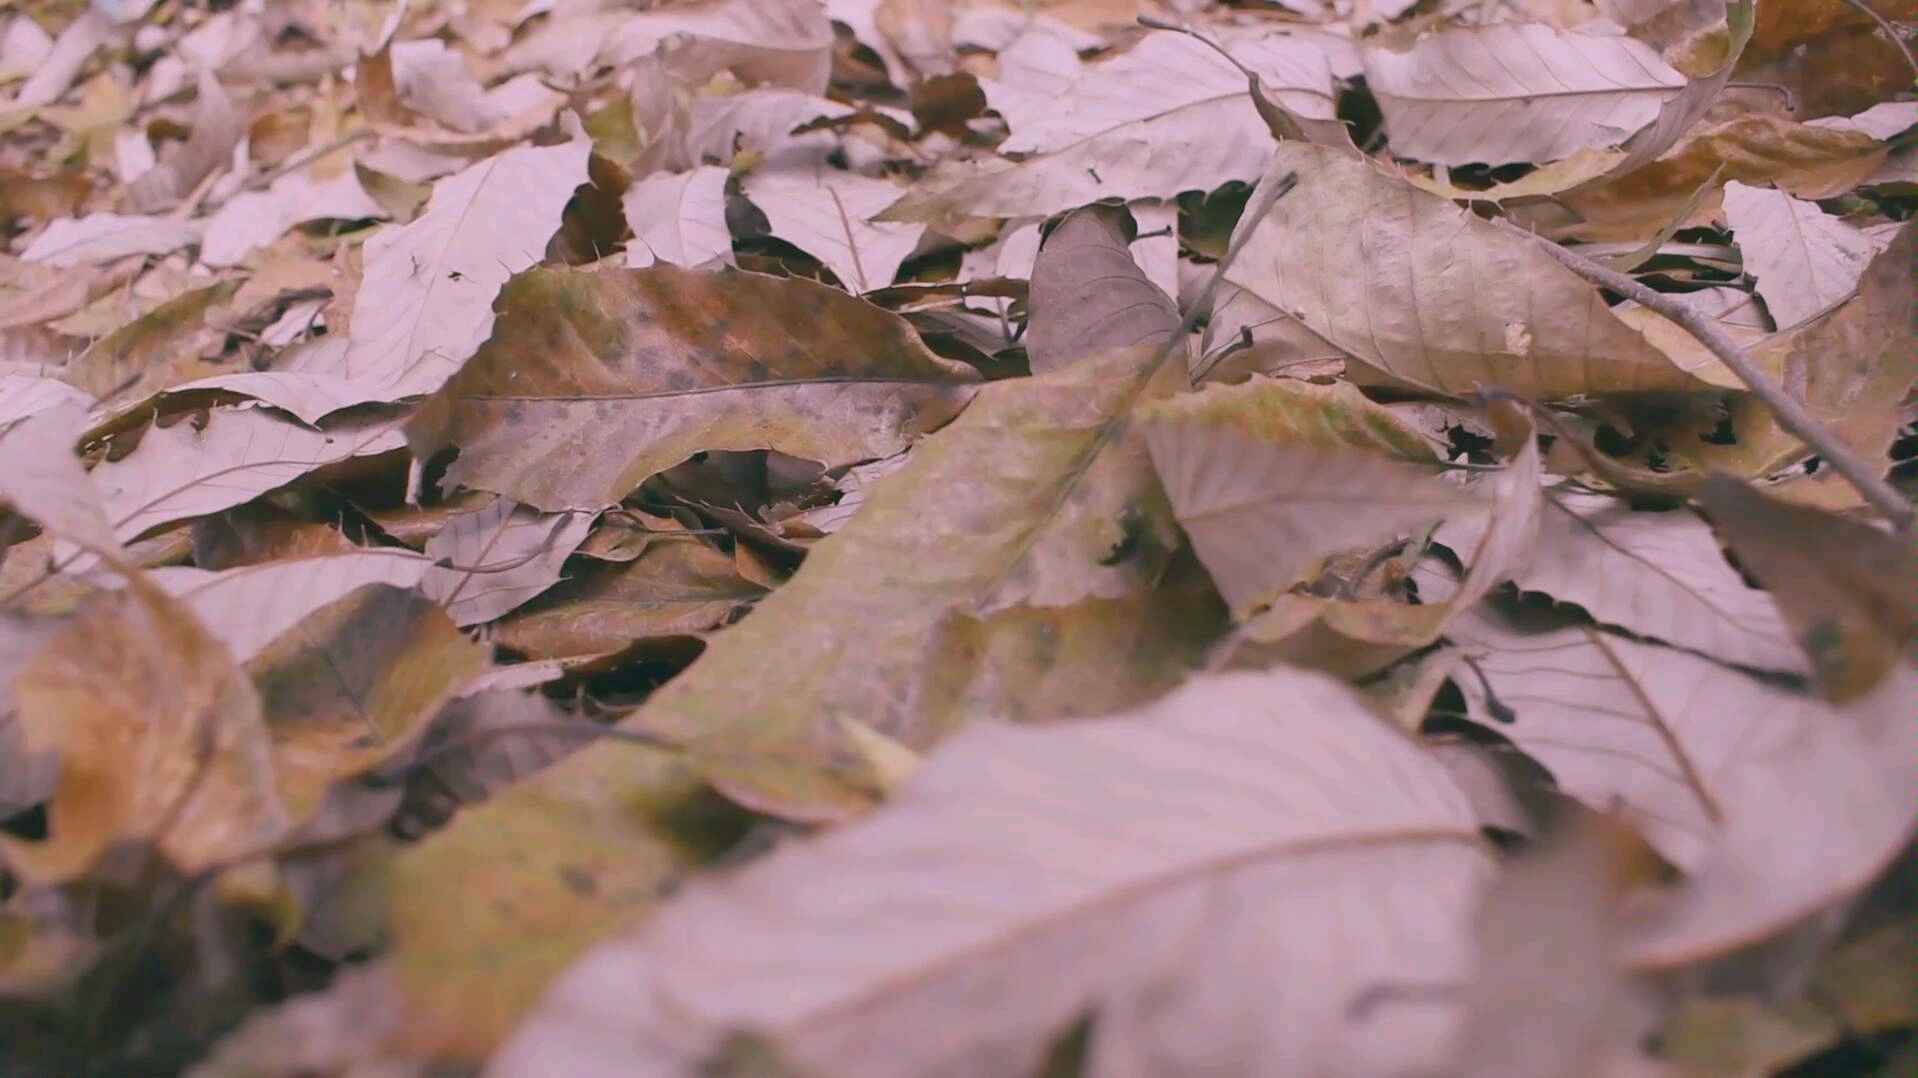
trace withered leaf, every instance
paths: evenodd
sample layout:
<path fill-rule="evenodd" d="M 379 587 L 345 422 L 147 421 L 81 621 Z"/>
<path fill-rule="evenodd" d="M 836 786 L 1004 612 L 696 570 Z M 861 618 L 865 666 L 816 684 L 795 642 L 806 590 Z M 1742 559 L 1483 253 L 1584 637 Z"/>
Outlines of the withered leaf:
<path fill-rule="evenodd" d="M 535 269 L 515 277 L 501 293 L 496 333 L 410 424 L 409 439 L 422 457 L 449 443 L 460 449 L 442 485 L 490 490 L 548 511 L 602 506 L 625 497 L 647 478 L 703 451 L 769 449 L 835 466 L 888 456 L 950 419 L 969 398 L 978 376 L 970 367 L 934 356 L 900 317 L 821 284 L 725 269 L 701 273 L 661 264 L 644 269 Z"/>

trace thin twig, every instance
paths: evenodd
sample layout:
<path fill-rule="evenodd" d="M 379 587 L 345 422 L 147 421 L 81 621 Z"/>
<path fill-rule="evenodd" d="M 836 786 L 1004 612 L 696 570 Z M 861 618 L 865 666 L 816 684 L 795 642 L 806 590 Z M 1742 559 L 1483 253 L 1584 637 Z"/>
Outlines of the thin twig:
<path fill-rule="evenodd" d="M 1628 276 L 1605 267 L 1558 244 L 1502 220 L 1500 226 L 1535 240 L 1548 255 L 1587 281 L 1632 300 L 1686 330 L 1735 373 L 1753 394 L 1766 404 L 1782 428 L 1808 446 L 1854 486 L 1868 503 L 1884 515 L 1900 532 L 1911 532 L 1918 523 L 1918 511 L 1853 449 L 1825 427 L 1800 400 L 1762 370 L 1746 351 L 1712 319 L 1680 299 L 1658 292 Z"/>
<path fill-rule="evenodd" d="M 288 174 L 312 163 L 320 158 L 374 135 L 371 128 L 358 128 L 324 144 L 308 148 L 290 157 L 279 165 L 243 183 L 224 199 L 215 204 L 215 208 L 240 193 L 262 189 Z"/>
<path fill-rule="evenodd" d="M 1900 51 L 1915 75 L 1918 75 L 1918 61 L 1896 26 L 1862 0 L 1845 0 L 1848 4 L 1866 15 L 1876 22 L 1880 30 L 1894 47 Z"/>

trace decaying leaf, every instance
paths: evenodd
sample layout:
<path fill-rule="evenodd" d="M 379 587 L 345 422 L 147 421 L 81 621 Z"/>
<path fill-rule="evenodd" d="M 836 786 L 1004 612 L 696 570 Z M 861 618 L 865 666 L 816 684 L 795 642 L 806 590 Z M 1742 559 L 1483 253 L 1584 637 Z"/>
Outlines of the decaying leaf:
<path fill-rule="evenodd" d="M 498 302 L 503 315 L 497 332 L 409 428 L 416 450 L 424 454 L 450 443 L 460 448 L 444 484 L 494 491 L 548 511 L 600 506 L 623 498 L 647 478 L 700 452 L 767 448 L 834 466 L 888 456 L 949 418 L 969 395 L 976 373 L 927 351 L 903 319 L 814 283 L 725 270 L 703 274 L 663 265 L 643 270 L 534 270 L 514 278 Z"/>
<path fill-rule="evenodd" d="M 1582 150 L 1617 146 L 1657 119 L 1661 107 L 1686 85 L 1685 77 L 1665 63 L 1654 50 L 1630 37 L 1556 31 L 1541 23 L 1499 23 L 1475 27 L 1462 27 L 1423 37 L 1407 52 L 1372 47 L 1361 51 L 1367 80 L 1378 100 L 1395 154 L 1444 165 L 1555 161 Z"/>
<path fill-rule="evenodd" d="M 1474 503 L 1457 488 L 1438 481 L 1430 451 L 1419 437 L 1348 386 L 1258 380 L 1155 403 L 1142 417 L 1153 460 L 1180 524 L 1236 615 L 1243 616 L 1326 557 L 1434 520 Z"/>
<path fill-rule="evenodd" d="M 1501 387 L 1544 397 L 1695 387 L 1698 383 L 1610 313 L 1599 293 L 1523 238 L 1500 229 L 1369 164 L 1329 148 L 1288 142 L 1280 147 L 1264 184 L 1296 172 L 1298 186 L 1255 226 L 1242 257 L 1226 270 L 1228 280 L 1296 319 L 1344 352 L 1405 383 L 1445 394 L 1466 395 L 1481 387 Z"/>
<path fill-rule="evenodd" d="M 1472 957 L 1464 925 L 1485 865 L 1470 807 L 1441 769 L 1346 688 L 1320 675 L 1280 669 L 1205 678 L 1130 714 L 1033 730 L 983 723 L 936 751 L 879 815 L 771 856 L 726 881 L 696 886 L 634 936 L 600 946 L 564 976 L 491 1066 L 493 1076 L 682 1074 L 730 1029 L 754 1030 L 807 1070 L 848 1075 L 922 1075 L 952 1067 L 1031 1073 L 1054 1037 L 1085 1015 L 1095 1015 L 1088 1074 L 1121 1074 L 1134 1060 L 1158 1073 L 1226 1064 L 1265 1073 L 1378 1073 L 1431 1052 L 1448 1014 L 1443 1004 L 1394 996 L 1389 986 L 1459 977 Z M 1132 798 L 1133 776 L 1149 774 L 1161 797 Z M 1356 911 L 1373 903 L 1396 912 L 1360 923 Z"/>
<path fill-rule="evenodd" d="M 30 750 L 59 752 L 60 781 L 48 806 L 48 836 L 41 842 L 0 835 L 0 852 L 11 871 L 30 881 L 65 882 L 93 871 L 120 843 L 148 843 L 182 872 L 196 872 L 257 851 L 283 835 L 293 821 L 275 786 L 259 695 L 225 650 L 182 605 L 134 571 L 124 590 L 93 601 L 28 663 L 13 687 Z"/>
<path fill-rule="evenodd" d="M 1793 328 L 1830 309 L 1853 294 L 1865 267 L 1876 252 L 1869 238 L 1859 230 L 1820 210 L 1816 205 L 1779 191 L 1762 189 L 1735 182 L 1726 185 L 1723 205 L 1749 274 L 1757 278 L 1757 288 L 1780 330 Z"/>

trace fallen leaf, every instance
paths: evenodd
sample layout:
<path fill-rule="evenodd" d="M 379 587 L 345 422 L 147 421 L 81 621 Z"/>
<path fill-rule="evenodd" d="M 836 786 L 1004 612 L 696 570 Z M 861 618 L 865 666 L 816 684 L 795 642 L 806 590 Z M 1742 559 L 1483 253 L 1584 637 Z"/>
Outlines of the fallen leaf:
<path fill-rule="evenodd" d="M 935 188 L 902 196 L 881 218 L 887 220 L 933 220 L 943 216 L 1008 216 L 1052 214 L 1103 198 L 1172 197 L 1185 190 L 1208 190 L 1227 180 L 1249 180 L 1259 175 L 1269 159 L 1270 135 L 1247 93 L 1246 77 L 1204 44 L 1179 33 L 1154 32 L 1125 54 L 1090 67 L 1039 123 L 1021 128 L 998 150 L 1028 155 L 1022 160 L 934 174 Z M 988 100 L 995 98 L 992 86 L 985 83 Z"/>
<path fill-rule="evenodd" d="M 106 213 L 96 213 L 78 218 L 61 218 L 50 223 L 20 254 L 25 262 L 42 262 L 55 266 L 101 265 L 131 255 L 152 255 L 165 254 L 199 242 L 203 229 L 199 223 L 174 221 L 166 218 Z"/>
<path fill-rule="evenodd" d="M 1617 963 L 1610 898 L 1616 858 L 1608 847 L 1605 830 L 1619 825 L 1581 813 L 1524 854 L 1487 888 L 1479 910 L 1480 954 L 1476 975 L 1463 995 L 1467 1016 L 1459 1035 L 1462 1050 L 1452 1064 L 1465 1078 L 1618 1078 L 1613 1063 L 1636 1055 L 1657 1016 L 1649 986 L 1633 982 Z M 1524 1036 L 1509 1035 L 1522 1022 Z"/>
<path fill-rule="evenodd" d="M 670 637 L 703 635 L 731 623 L 767 590 L 740 577 L 732 558 L 691 537 L 651 543 L 635 560 L 577 574 L 542 599 L 494 627 L 493 640 L 530 658 L 590 656 L 619 651 L 636 643 Z"/>
<path fill-rule="evenodd" d="M 490 490 L 549 511 L 605 505 L 623 498 L 647 478 L 703 451 L 767 448 L 836 466 L 890 455 L 948 419 L 971 393 L 972 369 L 933 356 L 898 317 L 819 284 L 727 270 L 699 274 L 663 264 L 643 270 L 538 269 L 513 278 L 498 303 L 502 316 L 494 336 L 409 427 L 416 453 L 426 455 L 449 442 L 460 449 L 442 484 Z"/>
<path fill-rule="evenodd" d="M 713 3 L 671 8 L 624 17 L 598 50 L 601 62 L 616 66 L 656 52 L 663 62 L 691 85 L 700 85 L 720 70 L 730 71 L 746 84 L 771 84 L 794 88 L 816 95 L 824 92 L 830 75 L 832 31 L 822 6 L 814 0 L 719 0 Z"/>
<path fill-rule="evenodd" d="M 1427 524 L 1473 502 L 1454 487 L 1439 481 L 1425 442 L 1350 387 L 1258 379 L 1156 403 L 1140 414 L 1146 440 L 1176 517 L 1237 617 L 1243 617 L 1328 556 L 1388 538 L 1412 525 Z"/>
<path fill-rule="evenodd" d="M 1120 217 L 1109 207 L 1095 206 L 1072 212 L 1047 236 L 1032 267 L 1026 342 L 1030 368 L 1036 375 L 1058 369 L 1097 349 L 1160 344 L 1177 332 L 1181 316 L 1176 304 L 1146 276 L 1131 253 Z"/>
<path fill-rule="evenodd" d="M 1651 48 L 1629 37 L 1556 30 L 1541 23 L 1501 23 L 1453 28 L 1422 37 L 1406 52 L 1377 47 L 1360 49 L 1367 80 L 1382 110 L 1394 155 L 1447 165 L 1555 161 L 1581 150 L 1616 147 L 1648 125 L 1688 81 Z"/>
<path fill-rule="evenodd" d="M 725 221 L 725 196 L 726 170 L 715 166 L 703 166 L 683 173 L 656 173 L 635 182 L 622 198 L 626 221 L 636 237 L 627 247 L 627 265 L 640 269 L 661 261 L 691 269 L 706 268 L 717 262 L 732 262 L 732 238 Z"/>
<path fill-rule="evenodd" d="M 431 560 L 407 550 L 379 548 L 348 554 L 270 562 L 213 572 L 186 566 L 163 567 L 149 572 L 155 583 L 195 613 L 226 646 L 237 662 L 249 662 L 260 650 L 315 611 L 369 585 L 382 584 L 400 588 L 415 587 L 432 566 Z"/>
<path fill-rule="evenodd" d="M 118 843 L 147 841 L 180 871 L 190 874 L 257 850 L 285 833 L 292 821 L 275 788 L 268 739 L 257 694 L 218 640 L 206 632 L 189 612 L 135 571 L 128 571 L 126 589 L 92 601 L 36 655 L 16 681 L 14 690 L 30 750 L 59 752 L 60 782 L 48 806 L 47 838 L 38 842 L 0 835 L 0 853 L 21 879 L 62 883 L 88 874 Z"/>
<path fill-rule="evenodd" d="M 1860 275 L 1877 250 L 1865 234 L 1810 202 L 1780 192 L 1733 182 L 1724 187 L 1724 210 L 1742 254 L 1746 272 L 1757 279 L 1757 289 L 1780 330 L 1789 330 L 1837 306 L 1856 291 Z"/>
<path fill-rule="evenodd" d="M 1453 624 L 1452 636 L 1467 643 L 1498 701 L 1517 717 L 1506 723 L 1479 711 L 1478 716 L 1549 767 L 1563 789 L 1596 808 L 1615 806 L 1671 861 L 1689 872 L 1689 882 L 1670 896 L 1649 895 L 1620 940 L 1629 961 L 1640 968 L 1666 968 L 1734 950 L 1846 897 L 1874 877 L 1918 823 L 1918 772 L 1888 746 L 1906 716 L 1891 694 L 1911 691 L 1912 674 L 1900 667 L 1877 692 L 1842 711 L 1806 695 L 1771 686 L 1698 656 L 1578 626 L 1525 636 L 1485 615 Z M 1810 800 L 1845 818 L 1844 841 L 1777 843 L 1781 831 L 1823 831 L 1823 820 L 1794 807 Z M 1488 700 L 1469 677 L 1459 684 L 1477 708 Z"/>
<path fill-rule="evenodd" d="M 1562 486 L 1545 492 L 1534 554 L 1512 577 L 1517 587 L 1582 607 L 1597 621 L 1699 652 L 1727 663 L 1797 673 L 1806 670 L 1804 654 L 1792 639 L 1772 595 L 1747 585 L 1721 554 L 1710 527 L 1688 511 L 1649 512 L 1636 510 L 1616 498 Z M 1475 547 L 1483 520 L 1448 522 L 1434 536 L 1439 542 Z"/>
<path fill-rule="evenodd" d="M 820 259 L 849 291 L 859 295 L 892 284 L 902 263 L 919 244 L 926 226 L 909 223 L 873 223 L 870 219 L 898 199 L 902 189 L 889 181 L 815 167 L 791 168 L 762 167 L 744 178 L 740 190 L 767 216 L 773 235 Z"/>
<path fill-rule="evenodd" d="M 960 419 L 920 444 L 905 467 L 878 482 L 853 520 L 815 545 L 794 578 L 758 603 L 753 615 L 712 639 L 698 664 L 654 695 L 630 723 L 690 746 L 700 767 L 728 795 L 762 812 L 807 821 L 843 818 L 869 808 L 876 791 L 830 715 L 852 717 L 919 752 L 977 711 L 959 704 L 970 692 L 995 711 L 1017 706 L 1036 683 L 1056 677 L 1082 699 L 1094 692 L 1151 690 L 1193 658 L 1220 628 L 1191 598 L 1147 589 L 1165 570 L 1174 538 L 1142 444 L 1104 450 L 1102 435 L 1141 392 L 1149 352 L 1102 352 L 1051 375 L 986 385 Z M 1095 604 L 1082 607 L 1076 645 L 1043 615 L 1091 600 L 1136 610 L 1122 619 Z M 1116 680 L 1112 670 L 1114 654 L 1160 656 L 1142 680 Z M 997 653 L 977 642 L 1000 632 L 1049 642 L 1043 651 L 1024 643 Z M 983 475 L 975 464 L 990 457 L 1001 465 L 996 475 Z"/>
<path fill-rule="evenodd" d="M 126 324 L 94 344 L 67 364 L 61 376 L 94 398 L 121 401 L 140 401 L 171 384 L 183 381 L 181 373 L 192 373 L 193 356 L 179 356 L 195 335 L 206 330 L 207 311 L 232 296 L 237 282 L 227 281 L 187 291 Z"/>
<path fill-rule="evenodd" d="M 486 340 L 494 324 L 493 303 L 500 289 L 516 273 L 538 262 L 575 188 L 585 183 L 589 144 L 578 142 L 545 148 L 521 147 L 502 152 L 438 183 L 425 213 L 407 226 L 384 229 L 366 243 L 366 273 L 353 307 L 344 374 L 393 400 L 438 390 Z M 470 227 L 471 221 L 486 221 L 486 229 Z"/>
<path fill-rule="evenodd" d="M 254 249 L 270 245 L 293 226 L 319 220 L 374 220 L 389 217 L 387 209 L 364 189 L 356 172 L 348 171 L 321 181 L 308 168 L 288 173 L 260 191 L 244 191 L 227 201 L 208 220 L 199 258 L 206 266 L 220 267 L 240 264 Z"/>
<path fill-rule="evenodd" d="M 1226 270 L 1226 279 L 1300 321 L 1342 351 L 1413 386 L 1453 396 L 1495 386 L 1544 397 L 1695 387 L 1698 383 L 1610 313 L 1598 291 L 1557 264 L 1530 239 L 1499 228 L 1346 154 L 1325 147 L 1282 143 L 1265 183 L 1296 173 L 1298 186 L 1255 225 L 1241 257 Z"/>
<path fill-rule="evenodd" d="M 184 142 L 171 146 L 155 165 L 127 185 L 126 194 L 129 207 L 138 212 L 152 213 L 171 209 L 185 199 L 212 171 L 226 163 L 247 129 L 245 119 L 234 107 L 213 70 L 203 67 L 198 71 L 196 107 L 189 136 Z"/>
<path fill-rule="evenodd" d="M 90 473 L 101 494 L 117 535 L 127 542 L 163 525 L 233 507 L 293 481 L 327 464 L 402 449 L 406 440 L 391 420 L 319 431 L 285 420 L 258 408 L 213 410 L 200 430 L 191 422 L 147 430 L 137 450 L 121 460 L 103 462 Z"/>
<path fill-rule="evenodd" d="M 1899 662 L 1918 638 L 1918 557 L 1907 543 L 1864 523 L 1812 509 L 1782 504 L 1723 474 L 1707 478 L 1698 501 L 1748 573 L 1766 586 L 1829 693 L 1843 702 L 1865 693 Z M 1829 557 L 1828 550 L 1845 550 L 1844 557 Z"/>
<path fill-rule="evenodd" d="M 686 1072 L 731 1029 L 754 1029 L 798 1065 L 821 1073 L 907 1075 L 953 1067 L 1032 1073 L 1055 1036 L 1089 1013 L 1097 1016 L 1092 1074 L 1110 1074 L 1119 1060 L 1152 1059 L 1155 1069 L 1186 1071 L 1225 1059 L 1260 1073 L 1310 1073 L 1420 1059 L 1448 1021 L 1442 1004 L 1380 996 L 1386 985 L 1459 977 L 1471 960 L 1461 926 L 1485 868 L 1470 807 L 1440 768 L 1342 686 L 1320 675 L 1284 669 L 1199 679 L 1150 706 L 1112 718 L 1033 729 L 984 723 L 932 753 L 895 800 L 872 818 L 775 853 L 723 882 L 696 885 L 637 933 L 591 951 L 565 974 L 491 1064 L 491 1076 L 661 1074 Z M 1365 922 L 1363 938 L 1337 929 L 1373 901 L 1400 912 Z M 1151 922 L 1172 948 L 1115 947 Z M 1335 766 L 1391 775 L 1383 784 L 1324 770 Z M 1159 798 L 1126 796 L 1146 770 Z M 929 855 L 924 835 L 945 836 Z"/>
<path fill-rule="evenodd" d="M 1534 553 L 1542 518 L 1541 467 L 1536 442 L 1529 438 L 1506 467 L 1480 480 L 1491 507 L 1485 512 L 1489 522 L 1470 551 L 1459 551 L 1468 568 L 1465 577 L 1447 589 L 1422 590 L 1437 583 L 1429 574 L 1421 580 L 1420 605 L 1382 599 L 1329 599 L 1293 593 L 1280 596 L 1269 609 L 1245 623 L 1237 660 L 1240 664 L 1291 663 L 1358 677 L 1373 673 L 1438 640 L 1449 623 L 1522 570 Z"/>
<path fill-rule="evenodd" d="M 425 554 L 436 562 L 419 582 L 425 594 L 445 607 L 455 624 L 462 627 L 489 622 L 533 599 L 560 580 L 563 563 L 586 538 L 597 512 L 582 510 L 545 515 L 501 497 L 482 509 L 454 516 L 425 546 Z"/>

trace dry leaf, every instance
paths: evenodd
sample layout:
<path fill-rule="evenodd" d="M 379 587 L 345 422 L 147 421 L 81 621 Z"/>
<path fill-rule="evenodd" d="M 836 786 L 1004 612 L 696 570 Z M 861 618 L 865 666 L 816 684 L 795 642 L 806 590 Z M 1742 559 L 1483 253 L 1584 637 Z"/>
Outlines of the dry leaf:
<path fill-rule="evenodd" d="M 48 838 L 35 842 L 0 835 L 0 853 L 21 879 L 62 883 L 87 874 L 120 842 L 149 842 L 181 872 L 192 873 L 258 850 L 283 835 L 292 821 L 276 789 L 259 697 L 223 647 L 182 606 L 136 572 L 128 573 L 126 589 L 94 600 L 38 653 L 15 682 L 15 694 L 31 751 L 58 751 L 61 779 L 48 808 Z"/>
<path fill-rule="evenodd" d="M 166 218 L 105 213 L 96 213 L 78 218 L 63 218 L 53 222 L 33 240 L 20 255 L 24 261 L 46 263 L 55 266 L 101 265 L 134 254 L 165 254 L 199 242 L 203 229 L 199 223 L 174 221 Z"/>
<path fill-rule="evenodd" d="M 547 511 L 598 506 L 621 500 L 648 477 L 703 451 L 767 448 L 834 466 L 891 455 L 917 436 L 944 423 L 971 393 L 972 370 L 927 352 L 902 319 L 813 282 L 729 271 L 702 274 L 663 265 L 644 270 L 537 270 L 515 277 L 498 302 L 503 316 L 495 335 L 412 424 L 410 436 L 422 456 L 450 442 L 460 450 L 443 483 L 494 491 Z"/>
<path fill-rule="evenodd" d="M 628 562 L 577 574 L 541 600 L 499 624 L 492 633 L 498 643 L 530 658 L 594 656 L 617 652 L 638 642 L 705 634 L 731 623 L 768 590 L 741 577 L 732 558 L 690 537 L 650 543 L 642 554 Z"/>
<path fill-rule="evenodd" d="M 642 269 L 661 261 L 692 269 L 707 268 L 716 262 L 732 262 L 732 239 L 725 220 L 725 196 L 726 170 L 713 166 L 704 166 L 682 173 L 656 173 L 635 182 L 622 198 L 626 221 L 636 237 L 627 245 L 627 265 Z"/>
<path fill-rule="evenodd" d="M 1542 24 L 1504 23 L 1451 29 L 1420 38 L 1410 50 L 1361 49 L 1366 78 L 1379 103 L 1392 150 L 1398 156 L 1447 165 L 1555 161 L 1581 150 L 1616 147 L 1649 124 L 1686 83 L 1685 77 L 1665 63 L 1654 50 L 1629 37 L 1554 30 Z"/>
<path fill-rule="evenodd" d="M 586 142 L 543 148 L 519 147 L 480 162 L 439 183 L 424 215 L 406 226 L 382 230 L 366 243 L 366 273 L 352 309 L 349 349 L 340 372 L 390 400 L 435 391 L 484 343 L 493 326 L 493 302 L 510 276 L 538 262 L 575 188 L 586 183 Z"/>
<path fill-rule="evenodd" d="M 1512 575 L 1517 587 L 1580 606 L 1601 622 L 1697 651 L 1722 661 L 1763 669 L 1803 672 L 1806 658 L 1793 641 L 1770 594 L 1747 585 L 1722 556 L 1710 528 L 1688 511 L 1650 512 L 1635 510 L 1616 498 L 1561 487 L 1545 492 L 1537 544 L 1527 564 Z M 1438 541 L 1468 549 L 1476 544 L 1483 521 L 1447 523 L 1435 536 Z"/>
<path fill-rule="evenodd" d="M 1256 379 L 1238 386 L 1220 387 L 1158 403 L 1141 413 L 1145 436 L 1176 517 L 1236 615 L 1242 617 L 1330 555 L 1350 550 L 1473 504 L 1458 488 L 1439 481 L 1425 442 L 1350 387 Z"/>
<path fill-rule="evenodd" d="M 824 1074 L 908 1076 L 959 1070 L 1032 1073 L 1054 1037 L 1085 1015 L 1096 1015 L 1088 1074 L 1112 1074 L 1134 1062 L 1155 1074 L 1224 1066 L 1259 1073 L 1376 1073 L 1429 1056 L 1450 1017 L 1443 1003 L 1393 997 L 1389 987 L 1459 977 L 1471 959 L 1463 924 L 1485 866 L 1471 809 L 1441 768 L 1344 687 L 1321 675 L 1283 669 L 1205 678 L 1130 714 L 1043 729 L 977 726 L 933 754 L 878 816 L 776 853 L 727 880 L 695 887 L 638 933 L 592 951 L 566 973 L 489 1068 L 489 1076 L 685 1074 L 730 1029 L 756 1030 L 798 1065 Z M 1161 796 L 1130 797 L 1136 782 L 1148 782 Z"/>
<path fill-rule="evenodd" d="M 1895 694 L 1912 692 L 1913 673 L 1901 664 L 1874 693 L 1842 710 L 1682 652 L 1579 627 L 1526 636 L 1484 616 L 1453 625 L 1453 638 L 1468 642 L 1498 701 L 1517 717 L 1509 722 L 1479 715 L 1551 769 L 1562 788 L 1597 808 L 1617 807 L 1669 860 L 1691 872 L 1691 880 L 1674 894 L 1649 898 L 1622 942 L 1633 964 L 1660 969 L 1735 950 L 1842 899 L 1869 881 L 1904 842 L 1918 818 L 1918 770 L 1889 746 L 1908 716 Z M 1813 843 L 1803 839 L 1824 829 L 1826 812 L 1842 817 L 1845 828 Z M 1468 677 L 1459 683 L 1469 699 L 1485 705 L 1483 690 Z M 1799 840 L 1780 846 L 1779 835 L 1796 831 Z M 1826 807 L 1816 814 L 1799 807 L 1812 802 Z"/>
<path fill-rule="evenodd" d="M 975 216 L 1047 215 L 1103 198 L 1171 197 L 1184 190 L 1210 189 L 1228 180 L 1249 180 L 1258 175 L 1270 158 L 1270 134 L 1248 95 L 1245 76 L 1207 46 L 1184 35 L 1156 31 L 1123 55 L 1091 68 L 1036 124 L 1015 128 L 1014 138 L 999 146 L 1001 152 L 1028 155 L 1019 161 L 933 174 L 939 186 L 900 198 L 883 216 L 889 220 L 934 220 L 944 215 Z"/>
<path fill-rule="evenodd" d="M 121 460 L 101 463 L 90 476 L 100 491 L 116 533 L 127 542 L 163 525 L 227 509 L 289 483 L 325 465 L 404 448 L 405 440 L 391 420 L 319 431 L 285 420 L 258 408 L 220 409 L 210 413 L 201 429 L 189 422 L 147 430 L 137 450 Z"/>
<path fill-rule="evenodd" d="M 774 235 L 819 258 L 847 290 L 859 295 L 892 284 L 902 263 L 919 244 L 926 226 L 908 223 L 873 223 L 870 219 L 898 199 L 902 189 L 888 181 L 848 174 L 835 169 L 801 166 L 785 168 L 764 167 L 748 175 L 741 184 L 742 193 L 764 212 Z"/>
<path fill-rule="evenodd" d="M 452 517 L 441 531 L 426 543 L 425 554 L 437 563 L 419 582 L 426 595 L 445 606 L 454 623 L 462 627 L 491 621 L 533 599 L 560 580 L 563 563 L 586 538 L 597 512 L 585 511 L 543 514 L 501 497 L 484 508 Z"/>
<path fill-rule="evenodd" d="M 431 567 L 431 560 L 406 550 L 381 548 L 340 555 L 269 562 L 212 572 L 182 565 L 151 570 L 150 576 L 161 588 L 184 603 L 227 646 L 237 662 L 248 662 L 265 646 L 317 610 L 361 588 L 378 583 L 406 589 L 418 584 Z"/>
<path fill-rule="evenodd" d="M 1172 336 L 1181 324 L 1177 305 L 1145 275 L 1131 253 L 1122 221 L 1110 207 L 1097 206 L 1075 211 L 1056 226 L 1041 247 L 1031 269 L 1030 314 L 1026 340 L 1030 367 L 1034 373 L 1047 373 L 1098 349 L 1159 344 Z"/>
<path fill-rule="evenodd" d="M 1295 318 L 1342 351 L 1408 384 L 1450 395 L 1467 395 L 1482 387 L 1501 387 L 1544 397 L 1695 387 L 1698 383 L 1610 313 L 1601 295 L 1523 237 L 1501 229 L 1344 153 L 1310 144 L 1282 144 L 1265 183 L 1296 173 L 1298 186 L 1256 225 L 1240 259 L 1226 270 L 1228 280 Z"/>
<path fill-rule="evenodd" d="M 1742 255 L 1746 272 L 1757 279 L 1757 289 L 1780 330 L 1792 329 L 1833 308 L 1855 292 L 1860 276 L 1877 251 L 1867 235 L 1811 203 L 1775 190 L 1765 190 L 1732 181 L 1724 189 L 1724 210 Z"/>

